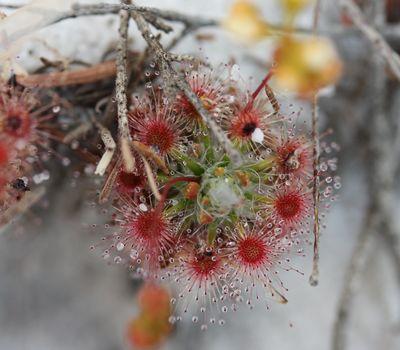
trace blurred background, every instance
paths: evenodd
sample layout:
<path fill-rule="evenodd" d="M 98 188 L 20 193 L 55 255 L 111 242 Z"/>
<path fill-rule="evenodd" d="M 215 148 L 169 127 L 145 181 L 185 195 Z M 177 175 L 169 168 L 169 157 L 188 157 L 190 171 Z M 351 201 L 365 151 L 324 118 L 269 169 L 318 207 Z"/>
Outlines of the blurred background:
<path fill-rule="evenodd" d="M 336 43 L 345 67 L 343 76 L 336 88 L 324 94 L 320 100 L 321 130 L 333 127 L 335 141 L 341 145 L 339 174 L 343 180 L 339 198 L 324 221 L 325 226 L 320 244 L 320 281 L 318 287 L 311 287 L 308 282 L 312 261 L 311 247 L 307 258 L 294 261 L 306 275 L 287 273 L 286 278 L 288 305 L 272 304 L 270 312 L 263 309 L 242 310 L 228 316 L 226 325 L 202 332 L 190 323 L 180 323 L 161 347 L 165 349 L 228 349 L 331 350 L 348 267 L 361 234 L 370 228 L 365 218 L 373 214 L 370 210 L 376 189 L 374 181 L 379 163 L 374 169 L 374 136 L 377 130 L 373 120 L 377 99 L 384 100 L 382 112 L 390 122 L 391 130 L 397 130 L 400 101 L 399 86 L 392 78 L 388 78 L 380 97 L 375 85 L 375 64 L 370 43 L 356 30 L 337 30 L 342 24 L 339 6 L 326 0 L 322 4 L 320 23 L 321 33 L 327 33 Z M 79 349 L 108 350 L 129 348 L 125 337 L 127 324 L 138 312 L 135 298 L 141 282 L 132 279 L 122 267 L 108 265 L 97 255 L 90 251 L 89 246 L 99 239 L 88 226 L 99 221 L 100 214 L 91 208 L 92 181 L 74 177 L 61 167 L 48 183 L 47 209 L 36 208 L 0 233 L 0 349 L 15 350 Z M 360 350 L 379 349 L 400 349 L 400 267 L 392 250 L 396 242 L 387 240 L 378 228 L 368 239 L 359 263 L 361 270 L 355 282 L 354 297 L 346 307 L 350 315 L 345 327 L 348 349 Z M 100 62 L 102 55 L 117 41 L 117 21 L 115 16 L 71 19 L 36 32 L 24 41 L 18 55 L 18 63 L 28 71 L 38 69 L 41 56 L 54 57 L 54 46 L 62 56 L 92 63 Z M 252 45 L 243 45 L 223 29 L 203 28 L 183 40 L 174 51 L 207 57 L 214 66 L 234 59 L 240 66 L 244 79 L 263 76 L 274 45 L 274 37 Z M 232 0 L 149 0 L 136 3 L 217 19 L 225 18 L 232 4 Z M 391 219 L 398 228 L 400 205 L 397 156 L 392 163 L 396 169 L 391 177 Z M 277 0 L 255 0 L 267 22 L 278 24 L 282 22 L 282 12 Z M 298 17 L 298 27 L 312 28 L 312 5 Z M 132 48 L 139 50 L 145 46 L 135 29 L 131 28 Z M 307 103 L 296 100 L 291 109 L 303 109 L 302 116 L 307 120 L 310 113 Z M 293 101 L 293 96 L 282 93 L 277 96 L 286 105 Z M 367 17 L 374 18 L 374 5 L 366 8 Z M 24 2 L 8 0 L 6 4 L 17 5 Z M 375 225 L 386 231 L 384 222 Z M 398 152 L 393 143 L 391 153 Z M 391 38 L 391 44 L 396 46 L 396 39 Z M 14 11 L 4 8 L 6 15 Z M 87 191 L 87 198 L 81 197 Z M 199 33 L 208 40 L 201 39 Z"/>

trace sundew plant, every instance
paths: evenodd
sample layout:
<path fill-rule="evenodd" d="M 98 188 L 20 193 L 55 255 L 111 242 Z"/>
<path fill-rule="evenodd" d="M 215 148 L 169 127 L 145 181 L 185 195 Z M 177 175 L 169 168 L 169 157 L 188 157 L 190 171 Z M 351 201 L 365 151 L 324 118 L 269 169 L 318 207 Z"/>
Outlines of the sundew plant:
<path fill-rule="evenodd" d="M 138 150 L 132 172 L 127 172 L 121 159 L 117 157 L 106 175 L 106 185 L 103 190 L 109 191 L 109 177 L 114 178 L 112 224 L 107 224 L 108 233 L 99 245 L 103 247 L 102 256 L 116 263 L 124 264 L 147 280 L 162 280 L 175 286 L 178 295 L 171 300 L 176 314 L 169 319 L 173 322 L 190 313 L 193 322 L 205 329 L 211 324 L 225 322 L 223 314 L 244 304 L 251 308 L 258 306 L 268 308 L 271 298 L 285 304 L 284 274 L 287 270 L 299 271 L 291 263 L 292 255 L 305 255 L 304 248 L 312 241 L 314 208 L 313 187 L 315 176 L 319 178 L 318 207 L 321 216 L 335 198 L 334 191 L 341 185 L 333 174 L 337 166 L 337 160 L 331 153 L 337 151 L 337 145 L 325 143 L 316 173 L 313 163 L 313 144 L 311 134 L 296 129 L 294 117 L 283 115 L 268 83 L 273 74 L 268 74 L 253 91 L 246 90 L 230 76 L 223 78 L 207 66 L 194 71 L 194 67 L 185 73 L 185 79 L 192 90 L 201 101 L 218 129 L 229 141 L 229 146 L 238 159 L 233 159 L 213 135 L 189 100 L 182 94 L 166 95 L 164 83 L 147 85 L 144 92 L 133 97 L 128 116 L 130 135 Z"/>
<path fill-rule="evenodd" d="M 372 105 L 362 110 L 383 118 L 361 120 L 359 135 L 370 143 L 361 151 L 368 153 L 368 193 L 370 200 L 363 238 L 383 228 L 388 232 L 389 248 L 396 249 L 398 242 L 388 200 L 394 194 L 398 142 L 398 125 L 383 119 L 384 102 L 390 98 L 379 100 L 379 93 L 400 78 L 400 58 L 385 39 L 394 37 L 395 26 L 383 31 L 383 18 L 392 25 L 400 20 L 399 1 L 385 1 L 374 25 L 369 25 L 367 1 L 339 0 L 338 27 L 332 33 L 320 28 L 321 0 L 269 0 L 278 4 L 282 15 L 279 22 L 270 24 L 252 0 L 233 0 L 220 20 L 140 5 L 130 0 L 86 5 L 69 2 L 38 0 L 24 6 L 8 5 L 6 13 L 0 13 L 0 226 L 2 231 L 20 225 L 20 218 L 46 210 L 55 179 L 63 176 L 75 185 L 80 201 L 93 207 L 98 217 L 82 219 L 92 241 L 87 253 L 101 265 L 116 264 L 142 283 L 138 298 L 138 317 L 129 324 L 127 334 L 130 345 L 145 348 L 157 346 L 182 322 L 194 323 L 201 330 L 224 325 L 242 309 L 266 309 L 288 303 L 287 281 L 292 273 L 316 286 L 319 280 L 320 235 L 326 224 L 326 214 L 338 197 L 341 181 L 338 173 L 339 142 L 335 142 L 335 130 L 319 124 L 321 97 L 333 97 L 339 80 L 351 74 L 332 39 L 347 32 L 365 37 L 373 49 L 371 75 L 364 78 L 373 92 Z M 50 49 L 54 57 L 40 57 L 40 67 L 27 71 L 20 63 L 19 52 L 31 32 L 69 19 L 111 15 L 114 19 L 115 42 L 96 64 L 73 57 L 63 57 L 56 48 Z M 265 40 L 270 43 L 271 52 L 262 59 L 248 55 L 248 61 L 236 60 L 233 52 L 227 52 L 222 63 L 214 64 L 203 48 L 200 54 L 175 53 L 182 40 L 198 40 L 199 46 L 213 40 L 213 34 L 197 32 L 205 28 L 218 29 L 242 51 Z M 343 350 L 348 305 L 354 292 L 353 275 L 362 270 L 363 257 L 354 252 L 346 279 L 335 326 L 334 350 Z M 256 65 L 261 74 L 251 77 L 243 73 L 243 62 Z M 308 13 L 309 27 L 300 27 L 299 15 Z M 343 126 L 356 125 L 329 121 L 329 125 Z M 333 115 L 340 119 L 335 106 L 330 106 Z M 356 250 L 368 245 L 362 239 Z M 358 79 L 345 87 L 358 86 Z"/>

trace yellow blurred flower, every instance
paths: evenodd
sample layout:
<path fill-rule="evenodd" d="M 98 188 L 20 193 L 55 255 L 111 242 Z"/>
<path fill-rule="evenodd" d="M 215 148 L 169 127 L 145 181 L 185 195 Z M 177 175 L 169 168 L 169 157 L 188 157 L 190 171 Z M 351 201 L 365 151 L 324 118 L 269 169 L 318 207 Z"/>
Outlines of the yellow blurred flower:
<path fill-rule="evenodd" d="M 276 64 L 275 77 L 277 84 L 282 88 L 294 91 L 305 97 L 309 96 L 322 88 L 335 83 L 339 79 L 342 69 L 342 63 L 332 42 L 326 38 L 316 37 L 304 39 L 295 39 L 291 37 L 285 37 L 280 42 L 275 52 L 275 60 Z"/>
<path fill-rule="evenodd" d="M 226 19 L 223 21 L 222 26 L 233 34 L 238 39 L 245 42 L 254 42 L 262 39 L 269 34 L 269 27 L 267 23 L 262 17 L 260 9 L 249 1 L 241 0 L 237 0 L 232 6 Z"/>
<path fill-rule="evenodd" d="M 279 0 L 281 3 L 283 7 L 289 14 L 293 15 L 300 11 L 314 0 Z"/>

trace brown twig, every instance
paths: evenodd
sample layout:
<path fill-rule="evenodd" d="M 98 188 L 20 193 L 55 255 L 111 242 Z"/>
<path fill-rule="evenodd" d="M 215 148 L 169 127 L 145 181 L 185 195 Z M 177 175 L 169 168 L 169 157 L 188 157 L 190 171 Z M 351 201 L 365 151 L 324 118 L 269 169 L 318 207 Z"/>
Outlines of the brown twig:
<path fill-rule="evenodd" d="M 131 136 L 129 130 L 127 103 L 127 46 L 129 22 L 130 17 L 128 11 L 124 10 L 120 10 L 120 15 L 119 38 L 117 50 L 117 66 L 116 89 L 116 95 L 118 115 L 118 120 L 119 138 L 120 148 L 126 171 L 130 172 L 134 170 L 135 161 L 131 149 Z"/>
<path fill-rule="evenodd" d="M 38 87 L 45 88 L 50 88 L 83 84 L 87 84 L 96 82 L 116 76 L 116 66 L 115 61 L 106 61 L 90 67 L 71 71 L 55 72 L 43 74 L 21 75 L 17 75 L 16 78 L 17 82 L 21 85 L 30 88 Z"/>
<path fill-rule="evenodd" d="M 353 251 L 350 263 L 346 271 L 343 287 L 340 298 L 334 329 L 334 334 L 332 346 L 332 350 L 342 350 L 346 349 L 346 337 L 349 326 L 349 318 L 351 311 L 351 307 L 352 300 L 359 286 L 359 280 L 362 273 L 371 237 L 376 227 L 377 219 L 376 214 L 374 209 L 370 208 L 366 215 L 364 223 L 357 238 L 357 243 Z"/>
<path fill-rule="evenodd" d="M 368 24 L 361 11 L 359 7 L 355 4 L 353 0 L 340 0 L 339 4 L 342 8 L 352 20 L 352 21 L 365 36 L 372 44 L 375 48 L 378 53 L 383 57 L 390 68 L 394 76 L 400 81 L 400 57 L 389 45 L 381 34 L 374 28 Z"/>
<path fill-rule="evenodd" d="M 4 228 L 4 226 L 9 224 L 15 217 L 24 213 L 41 199 L 44 195 L 46 191 L 45 187 L 40 187 L 31 192 L 26 192 L 20 201 L 19 201 L 13 205 L 1 214 L 0 221 L 0 227 Z"/>
<path fill-rule="evenodd" d="M 313 150 L 313 167 L 314 171 L 313 176 L 313 214 L 314 218 L 313 229 L 314 236 L 313 259 L 312 271 L 309 280 L 310 285 L 315 286 L 318 284 L 319 272 L 319 245 L 320 233 L 319 210 L 319 195 L 320 197 L 319 188 L 319 141 L 318 118 L 318 98 L 315 94 L 313 99 L 312 116 L 312 128 Z"/>
<path fill-rule="evenodd" d="M 159 201 L 160 201 L 162 197 L 158 189 L 156 181 L 152 170 L 150 165 L 144 156 L 141 156 L 144 165 L 144 169 L 147 177 L 148 183 L 149 186 L 155 198 Z"/>
<path fill-rule="evenodd" d="M 115 182 L 119 173 L 121 164 L 121 159 L 119 156 L 113 165 L 106 178 L 101 191 L 99 195 L 99 204 L 102 204 L 108 201 L 109 198 L 114 187 Z"/>
<path fill-rule="evenodd" d="M 392 221 L 393 215 L 394 177 L 395 169 L 392 154 L 393 133 L 391 129 L 391 123 L 385 110 L 386 104 L 386 79 L 385 68 L 381 56 L 381 52 L 373 48 L 369 65 L 370 87 L 367 92 L 368 98 L 373 97 L 369 102 L 370 107 L 365 116 L 366 120 L 364 124 L 368 125 L 366 142 L 367 154 L 366 164 L 368 177 L 368 183 L 369 207 L 347 271 L 339 302 L 332 342 L 332 350 L 345 350 L 347 346 L 347 333 L 349 329 L 349 324 L 352 302 L 358 289 L 358 283 L 368 251 L 369 242 L 372 234 L 381 234 L 381 230 L 386 232 L 380 236 L 388 235 L 398 244 L 399 231 L 394 226 Z M 375 2 L 373 24 L 380 28 L 384 23 L 385 3 Z"/>
<path fill-rule="evenodd" d="M 169 32 L 173 31 L 173 28 L 167 24 L 161 19 L 155 15 L 150 13 L 145 13 L 144 16 L 147 21 L 155 28 L 166 33 L 171 33 Z"/>
<path fill-rule="evenodd" d="M 77 139 L 87 134 L 92 128 L 92 124 L 89 122 L 83 122 L 83 123 L 79 125 L 79 126 L 72 130 L 68 133 L 66 135 L 63 139 L 64 144 L 68 144 Z"/>
<path fill-rule="evenodd" d="M 312 128 L 313 150 L 313 214 L 314 218 L 313 229 L 314 238 L 312 271 L 309 280 L 310 286 L 315 286 L 318 284 L 319 272 L 319 245 L 320 233 L 319 210 L 319 184 L 320 186 L 319 179 L 319 140 L 320 138 L 318 124 L 318 97 L 317 92 L 314 93 L 312 104 Z M 321 1 L 317 0 L 314 8 L 313 25 L 313 34 L 316 35 L 317 33 L 319 18 Z"/>
<path fill-rule="evenodd" d="M 142 156 L 148 159 L 151 159 L 165 174 L 169 174 L 169 171 L 163 159 L 161 158 L 149 148 L 149 147 L 142 143 L 138 141 L 133 141 L 132 144 L 133 148 Z"/>

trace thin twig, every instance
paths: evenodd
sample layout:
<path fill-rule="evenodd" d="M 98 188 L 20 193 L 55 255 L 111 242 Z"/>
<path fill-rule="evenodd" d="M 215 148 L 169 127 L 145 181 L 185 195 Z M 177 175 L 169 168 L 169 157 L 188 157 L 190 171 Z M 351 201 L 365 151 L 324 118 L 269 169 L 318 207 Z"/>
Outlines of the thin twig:
<path fill-rule="evenodd" d="M 121 160 L 119 156 L 117 160 L 115 163 L 109 173 L 104 183 L 101 191 L 99 195 L 99 204 L 102 204 L 108 201 L 109 198 L 120 170 L 121 162 Z"/>
<path fill-rule="evenodd" d="M 169 174 L 169 172 L 168 168 L 165 163 L 164 160 L 151 150 L 151 148 L 144 144 L 138 141 L 133 141 L 132 144 L 133 148 L 142 156 L 149 159 L 153 160 L 153 161 L 165 174 Z"/>
<path fill-rule="evenodd" d="M 155 198 L 159 201 L 160 201 L 162 197 L 158 189 L 155 178 L 154 176 L 150 165 L 144 156 L 141 156 L 144 166 L 144 168 L 147 178 L 149 186 Z"/>
<path fill-rule="evenodd" d="M 19 84 L 26 87 L 31 88 L 39 87 L 44 88 L 50 88 L 92 83 L 109 78 L 114 77 L 116 73 L 116 68 L 115 61 L 106 61 L 108 62 L 103 62 L 90 67 L 71 71 L 55 72 L 43 74 L 17 75 L 16 79 Z"/>
<path fill-rule="evenodd" d="M 351 310 L 350 305 L 355 294 L 358 289 L 360 276 L 363 271 L 364 264 L 370 241 L 371 236 L 376 228 L 376 223 L 377 219 L 375 209 L 370 208 L 366 215 L 364 223 L 357 238 L 357 243 L 353 251 L 350 263 L 346 271 L 343 287 L 339 301 L 339 306 L 337 311 L 337 315 L 334 327 L 334 334 L 332 348 L 334 350 L 342 350 L 346 349 L 346 332 L 348 332 L 349 322 L 349 318 Z"/>
<path fill-rule="evenodd" d="M 370 41 L 377 51 L 383 57 L 390 68 L 394 76 L 400 81 L 400 58 L 398 54 L 393 50 L 385 40 L 383 36 L 374 28 L 368 24 L 361 11 L 359 7 L 351 0 L 340 0 L 339 5 L 340 3 L 341 8 L 345 11 L 352 21 L 358 28 L 366 37 Z"/>
<path fill-rule="evenodd" d="M 45 187 L 40 187 L 31 192 L 27 192 L 23 195 L 22 199 L 13 205 L 0 215 L 0 226 L 2 229 L 7 225 L 12 222 L 12 221 L 17 215 L 21 215 L 38 202 L 44 195 L 46 191 Z"/>
<path fill-rule="evenodd" d="M 83 122 L 83 123 L 79 125 L 79 126 L 72 130 L 68 133 L 66 135 L 63 139 L 64 144 L 68 144 L 77 139 L 87 134 L 92 128 L 92 124 L 89 122 Z"/>
<path fill-rule="evenodd" d="M 319 188 L 319 141 L 318 118 L 318 98 L 315 93 L 313 100 L 312 115 L 312 128 L 313 150 L 313 209 L 314 222 L 313 225 L 314 240 L 313 257 L 313 262 L 312 271 L 309 280 L 310 285 L 315 286 L 318 284 L 319 272 L 319 245 L 320 233 L 319 210 L 319 195 L 320 197 Z"/>
<path fill-rule="evenodd" d="M 317 92 L 314 93 L 312 104 L 312 128 L 313 150 L 313 214 L 314 218 L 313 229 L 314 236 L 313 259 L 312 271 L 309 280 L 310 286 L 315 286 L 318 284 L 319 272 L 319 244 L 320 234 L 319 211 L 319 172 L 319 142 L 318 113 L 318 97 Z M 317 35 L 321 1 L 317 0 L 314 10 L 313 23 L 313 31 L 314 35 Z"/>
<path fill-rule="evenodd" d="M 162 10 L 156 8 L 132 5 L 133 4 L 115 4 L 99 3 L 101 4 L 87 5 L 74 4 L 71 9 L 71 10 L 63 14 L 56 21 L 61 21 L 68 18 L 85 16 L 115 14 L 119 13 L 121 9 L 131 12 L 135 11 L 147 16 L 151 16 L 163 19 L 164 20 L 174 22 L 179 22 L 191 27 L 198 28 L 206 26 L 217 26 L 219 22 L 213 19 L 203 18 L 195 16 L 186 15 L 176 11 Z"/>
<path fill-rule="evenodd" d="M 369 73 L 371 82 L 365 94 L 369 97 L 369 109 L 365 114 L 368 135 L 366 147 L 368 151 L 366 162 L 368 181 L 367 185 L 369 198 L 369 206 L 361 232 L 357 240 L 356 247 L 353 252 L 350 264 L 347 270 L 343 288 L 340 297 L 333 335 L 332 344 L 332 350 L 345 350 L 347 346 L 347 333 L 349 329 L 349 321 L 352 303 L 357 290 L 359 280 L 368 251 L 368 243 L 372 234 L 379 234 L 383 229 L 389 234 L 387 223 L 389 218 L 393 216 L 392 210 L 393 206 L 393 189 L 394 169 L 391 155 L 392 149 L 393 136 L 389 119 L 385 110 L 386 104 L 386 81 L 385 68 L 379 51 L 372 49 Z M 379 27 L 384 24 L 385 4 L 381 2 L 374 2 L 374 9 L 373 24 Z"/>
<path fill-rule="evenodd" d="M 129 23 L 130 16 L 128 11 L 124 10 L 120 10 L 120 15 L 119 38 L 117 50 L 117 66 L 116 89 L 116 95 L 118 114 L 119 142 L 124 165 L 127 172 L 132 172 L 134 169 L 135 161 L 131 149 L 131 136 L 129 130 L 127 103 L 127 47 L 128 43 L 127 42 Z"/>
<path fill-rule="evenodd" d="M 173 28 L 167 24 L 165 22 L 155 15 L 150 13 L 146 13 L 144 16 L 145 18 L 153 27 L 166 33 L 171 33 L 169 32 L 173 31 Z"/>

